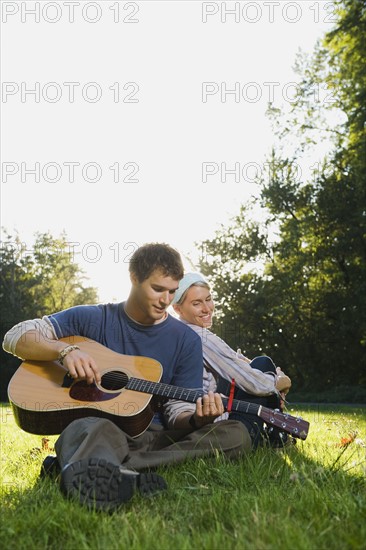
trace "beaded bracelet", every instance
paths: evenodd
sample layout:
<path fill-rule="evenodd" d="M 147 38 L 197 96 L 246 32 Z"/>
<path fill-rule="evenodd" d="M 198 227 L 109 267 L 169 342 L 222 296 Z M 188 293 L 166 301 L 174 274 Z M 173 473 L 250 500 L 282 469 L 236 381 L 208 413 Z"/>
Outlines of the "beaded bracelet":
<path fill-rule="evenodd" d="M 74 345 L 68 345 L 61 351 L 58 357 L 58 361 L 63 365 L 63 362 L 66 355 L 74 350 L 80 350 L 80 348 L 78 346 Z"/>

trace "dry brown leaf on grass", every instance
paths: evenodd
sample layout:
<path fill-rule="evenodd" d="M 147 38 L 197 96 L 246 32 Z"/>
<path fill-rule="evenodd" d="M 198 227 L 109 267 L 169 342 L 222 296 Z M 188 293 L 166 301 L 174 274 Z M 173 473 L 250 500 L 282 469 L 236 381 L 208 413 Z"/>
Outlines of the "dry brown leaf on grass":
<path fill-rule="evenodd" d="M 336 447 L 340 447 L 342 448 L 346 447 L 354 441 L 357 435 L 357 432 L 352 432 L 346 437 L 341 438 L 340 442 L 335 444 Z"/>

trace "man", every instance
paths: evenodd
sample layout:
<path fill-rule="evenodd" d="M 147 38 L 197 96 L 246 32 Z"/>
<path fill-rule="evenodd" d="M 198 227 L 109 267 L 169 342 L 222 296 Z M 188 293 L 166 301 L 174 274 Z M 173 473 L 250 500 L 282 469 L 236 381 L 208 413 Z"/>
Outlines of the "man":
<path fill-rule="evenodd" d="M 179 253 L 166 244 L 153 243 L 145 245 L 136 250 L 131 258 L 130 267 L 131 290 L 127 300 L 123 303 L 74 307 L 33 321 L 26 321 L 17 325 L 6 334 L 3 345 L 5 350 L 27 360 L 60 360 L 73 379 L 85 379 L 89 384 L 101 381 L 100 371 L 94 359 L 74 345 L 68 345 L 59 338 L 76 335 L 95 340 L 118 353 L 151 357 L 163 366 L 162 383 L 189 388 L 202 388 L 202 344 L 199 336 L 188 327 L 167 313 L 183 273 L 183 267 Z M 145 433 L 134 439 L 130 437 L 109 420 L 89 417 L 74 421 L 64 430 L 56 443 L 57 460 L 61 470 L 61 488 L 68 497 L 78 497 L 81 503 L 101 509 L 112 510 L 130 499 L 137 488 L 143 495 L 166 488 L 165 480 L 154 473 L 137 473 L 168 464 L 180 462 L 188 458 L 207 456 L 220 449 L 229 457 L 237 457 L 251 448 L 250 435 L 239 421 L 229 421 L 213 424 L 213 420 L 222 414 L 224 410 L 220 395 L 211 392 L 196 401 L 196 405 L 178 401 L 168 401 L 164 406 L 164 414 L 157 418 Z M 49 460 L 43 469 L 48 468 Z"/>

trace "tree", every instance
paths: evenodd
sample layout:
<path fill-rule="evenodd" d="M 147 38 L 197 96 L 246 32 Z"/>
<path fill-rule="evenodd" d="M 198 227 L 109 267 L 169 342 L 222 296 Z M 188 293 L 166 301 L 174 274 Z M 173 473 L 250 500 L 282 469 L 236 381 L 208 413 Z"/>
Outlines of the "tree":
<path fill-rule="evenodd" d="M 79 304 L 94 303 L 98 300 L 95 287 L 84 287 L 85 276 L 73 259 L 65 234 L 56 239 L 48 233 L 36 233 L 34 245 L 30 252 L 18 236 L 14 238 L 4 230 L 5 237 L 0 250 L 1 261 L 0 274 L 1 285 L 0 298 L 1 318 L 0 322 L 1 340 L 9 329 L 20 321 L 38 317 Z M 11 375 L 19 364 L 19 360 L 6 353 L 1 348 L 1 376 L 2 400 L 6 399 L 6 389 Z"/>
<path fill-rule="evenodd" d="M 279 140 L 268 162 L 268 177 L 259 182 L 259 198 L 266 220 L 261 224 L 250 221 L 250 207 L 243 208 L 228 229 L 219 230 L 214 239 L 206 241 L 201 245 L 207 254 L 200 267 L 210 276 L 221 298 L 219 302 L 221 330 L 224 326 L 231 344 L 244 346 L 246 353 L 267 352 L 293 376 L 295 384 L 303 389 L 322 390 L 335 386 L 365 384 L 366 346 L 366 114 L 366 70 L 363 61 L 366 55 L 366 11 L 364 2 L 345 0 L 336 4 L 338 21 L 335 27 L 316 48 L 311 59 L 298 55 L 297 70 L 300 76 L 299 94 L 287 114 L 272 105 L 269 111 L 278 132 Z M 299 180 L 298 167 L 304 157 L 311 157 L 313 145 L 324 135 L 332 135 L 331 150 L 323 161 L 323 168 Z M 333 98 L 331 103 L 322 101 L 313 91 L 321 89 Z M 248 264 L 260 268 L 248 270 Z M 337 118 L 331 117 L 330 112 L 337 112 Z M 235 270 L 226 269 L 234 264 Z"/>

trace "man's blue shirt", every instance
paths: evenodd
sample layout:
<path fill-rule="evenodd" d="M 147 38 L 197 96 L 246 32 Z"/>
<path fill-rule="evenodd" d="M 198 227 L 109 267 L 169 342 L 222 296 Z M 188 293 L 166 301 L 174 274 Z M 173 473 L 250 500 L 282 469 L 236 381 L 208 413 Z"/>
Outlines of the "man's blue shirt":
<path fill-rule="evenodd" d="M 164 367 L 161 382 L 176 386 L 188 388 L 202 388 L 202 345 L 200 337 L 184 324 L 170 315 L 162 322 L 152 325 L 142 325 L 131 320 L 124 311 L 124 303 L 108 304 L 77 306 L 48 316 L 54 327 L 58 338 L 73 336 L 82 336 L 96 341 L 110 349 L 121 354 L 151 357 L 159 362 Z"/>

